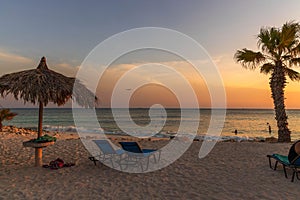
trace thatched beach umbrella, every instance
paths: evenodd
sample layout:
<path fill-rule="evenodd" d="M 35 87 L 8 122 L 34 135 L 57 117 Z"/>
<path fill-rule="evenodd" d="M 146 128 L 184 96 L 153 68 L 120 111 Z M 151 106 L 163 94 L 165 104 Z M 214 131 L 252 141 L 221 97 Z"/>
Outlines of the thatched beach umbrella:
<path fill-rule="evenodd" d="M 94 107 L 97 97 L 89 90 L 75 78 L 67 77 L 63 75 L 48 69 L 46 62 L 46 58 L 44 56 L 36 69 L 29 70 L 3 75 L 0 79 L 0 93 L 2 97 L 4 97 L 9 94 L 13 95 L 16 100 L 23 99 L 24 103 L 29 102 L 35 104 L 39 104 L 39 111 L 38 134 L 37 138 L 41 138 L 42 133 L 43 109 L 50 101 L 59 106 L 65 104 L 72 97 L 80 105 L 86 107 Z M 42 166 L 42 148 L 36 148 L 36 166 Z M 76 86 L 73 92 L 73 87 L 76 82 Z"/>

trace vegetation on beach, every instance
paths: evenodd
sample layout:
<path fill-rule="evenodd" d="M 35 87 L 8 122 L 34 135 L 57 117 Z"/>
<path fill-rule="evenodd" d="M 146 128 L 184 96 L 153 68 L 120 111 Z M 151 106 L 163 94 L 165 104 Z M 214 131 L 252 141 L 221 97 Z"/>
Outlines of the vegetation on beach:
<path fill-rule="evenodd" d="M 37 143 L 52 142 L 52 141 L 56 142 L 56 137 L 50 136 L 46 134 L 44 135 L 43 136 L 36 139 L 29 140 L 31 141 L 29 142 Z"/>
<path fill-rule="evenodd" d="M 0 131 L 2 131 L 3 125 L 3 121 L 8 121 L 13 119 L 17 114 L 18 113 L 14 113 L 9 110 L 11 109 L 2 109 L 0 112 Z"/>
<path fill-rule="evenodd" d="M 291 132 L 288 127 L 287 116 L 285 108 L 285 103 L 284 90 L 286 86 L 288 77 L 293 81 L 300 81 L 300 74 L 291 68 L 300 65 L 300 24 L 293 21 L 289 22 L 286 22 L 281 28 L 273 27 L 264 27 L 260 29 L 260 32 L 257 37 L 258 41 L 257 43 L 260 50 L 256 52 L 245 48 L 237 51 L 234 56 L 235 60 L 247 69 L 253 70 L 259 68 L 261 73 L 267 74 L 271 75 L 269 84 L 271 89 L 275 112 L 275 118 L 277 122 L 278 132 L 278 142 L 291 142 Z"/>

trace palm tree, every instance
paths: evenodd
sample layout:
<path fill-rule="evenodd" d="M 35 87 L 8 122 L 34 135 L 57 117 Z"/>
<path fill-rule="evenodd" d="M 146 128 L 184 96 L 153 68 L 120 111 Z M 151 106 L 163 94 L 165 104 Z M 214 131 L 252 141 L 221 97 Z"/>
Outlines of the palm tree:
<path fill-rule="evenodd" d="M 10 109 L 2 109 L 0 112 L 0 131 L 2 131 L 3 124 L 1 123 L 6 120 L 11 120 L 18 114 L 16 113 L 10 112 Z"/>
<path fill-rule="evenodd" d="M 287 81 L 287 76 L 293 81 L 300 81 L 300 74 L 292 69 L 291 68 L 300 64 L 300 24 L 293 21 L 285 23 L 281 28 L 271 27 L 261 28 L 257 37 L 258 41 L 258 47 L 261 51 L 256 52 L 245 48 L 236 52 L 234 56 L 235 60 L 247 69 L 253 70 L 259 68 L 261 73 L 267 74 L 271 74 L 270 81 L 269 82 L 275 110 L 275 118 L 277 122 L 278 132 L 278 142 L 290 142 L 291 138 L 287 120 L 288 118 L 285 110 L 284 91 Z"/>

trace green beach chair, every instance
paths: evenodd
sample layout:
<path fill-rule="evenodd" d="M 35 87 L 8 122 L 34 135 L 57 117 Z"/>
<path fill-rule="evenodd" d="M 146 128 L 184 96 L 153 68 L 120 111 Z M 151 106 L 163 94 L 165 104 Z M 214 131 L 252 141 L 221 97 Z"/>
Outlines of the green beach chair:
<path fill-rule="evenodd" d="M 273 154 L 271 155 L 267 155 L 267 156 L 269 159 L 269 165 L 271 169 L 276 170 L 277 168 L 278 163 L 282 164 L 284 172 L 286 178 L 288 178 L 287 173 L 287 172 L 286 168 L 290 168 L 293 172 L 291 180 L 292 183 L 294 181 L 295 177 L 296 176 L 298 180 L 300 180 L 299 175 L 298 175 L 300 171 L 299 172 L 300 166 L 300 165 L 296 165 L 290 162 L 288 158 L 288 156 L 277 154 Z M 276 160 L 274 165 L 272 165 L 272 159 Z M 294 161 L 294 162 L 295 163 L 297 160 Z"/>

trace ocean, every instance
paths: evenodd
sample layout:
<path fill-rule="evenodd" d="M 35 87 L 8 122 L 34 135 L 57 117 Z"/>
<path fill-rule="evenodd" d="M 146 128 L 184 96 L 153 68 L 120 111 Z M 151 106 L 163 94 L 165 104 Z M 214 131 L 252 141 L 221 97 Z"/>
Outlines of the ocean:
<path fill-rule="evenodd" d="M 211 120 L 211 109 L 182 109 L 151 109 L 151 119 L 149 116 L 149 109 L 129 109 L 130 116 L 134 123 L 133 124 L 126 114 L 127 109 L 116 109 L 117 114 L 114 120 L 111 109 L 96 109 L 98 123 L 102 129 L 89 125 L 90 120 L 90 116 L 82 114 L 79 118 L 84 121 L 86 126 L 76 127 L 80 132 L 93 133 L 102 130 L 106 133 L 113 134 L 125 134 L 126 130 L 130 130 L 134 131 L 138 129 L 143 136 L 150 134 L 156 137 L 168 137 L 175 134 L 179 129 L 187 134 L 197 132 L 197 135 L 202 136 L 206 134 Z M 247 138 L 265 138 L 270 136 L 267 123 L 269 123 L 272 130 L 271 135 L 277 137 L 277 131 L 274 110 L 268 109 L 227 109 L 224 125 L 221 132 L 221 137 L 230 138 L 230 137 Z M 71 108 L 45 108 L 44 113 L 43 128 L 48 131 L 69 132 L 76 132 L 76 128 L 74 122 Z M 11 109 L 11 111 L 19 114 L 13 120 L 4 122 L 4 125 L 11 125 L 19 127 L 36 129 L 38 122 L 38 109 L 34 108 Z M 289 127 L 292 133 L 292 140 L 300 139 L 300 110 L 287 110 Z M 153 123 L 149 130 L 147 132 L 149 123 Z M 200 117 L 196 114 L 200 112 Z M 218 111 L 214 113 L 218 115 Z M 223 110 L 219 110 L 221 114 Z M 184 124 L 181 128 L 180 124 Z M 234 133 L 237 129 L 237 134 Z"/>

